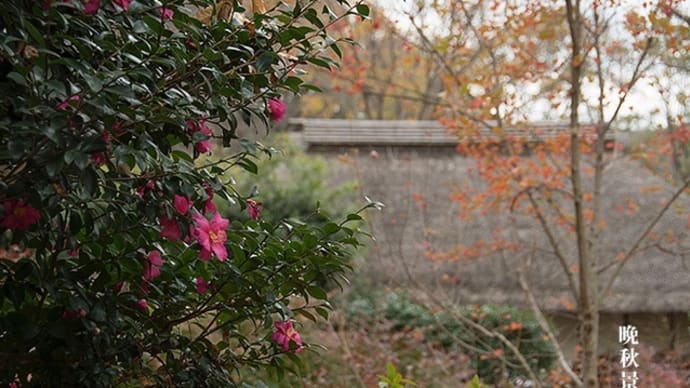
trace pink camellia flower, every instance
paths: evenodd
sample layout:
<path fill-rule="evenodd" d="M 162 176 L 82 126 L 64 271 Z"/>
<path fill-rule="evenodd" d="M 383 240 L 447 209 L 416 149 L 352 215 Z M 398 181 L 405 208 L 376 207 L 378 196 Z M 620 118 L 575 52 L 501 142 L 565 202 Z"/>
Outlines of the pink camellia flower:
<path fill-rule="evenodd" d="M 107 159 L 106 154 L 102 152 L 96 152 L 91 155 L 91 159 L 93 163 L 96 167 L 99 167 L 106 163 Z"/>
<path fill-rule="evenodd" d="M 22 198 L 18 200 L 5 200 L 3 204 L 4 206 L 5 216 L 0 215 L 0 219 L 2 219 L 0 226 L 9 229 L 25 230 L 27 229 L 38 221 L 40 217 L 40 213 L 34 208 L 26 204 Z"/>
<path fill-rule="evenodd" d="M 112 133 L 117 137 L 118 137 L 124 134 L 125 130 L 122 127 L 122 122 L 115 120 L 112 125 Z"/>
<path fill-rule="evenodd" d="M 100 139 L 105 143 L 106 149 L 110 150 L 112 138 L 112 134 L 109 132 L 105 131 L 100 134 Z"/>
<path fill-rule="evenodd" d="M 96 13 L 100 7 L 100 0 L 87 0 L 84 5 L 84 13 L 87 15 L 92 15 Z"/>
<path fill-rule="evenodd" d="M 212 187 L 207 183 L 204 183 L 204 188 L 208 198 L 205 202 L 204 207 L 204 212 L 208 214 L 208 213 L 212 213 L 217 211 L 217 208 L 213 201 L 214 196 L 214 192 Z"/>
<path fill-rule="evenodd" d="M 176 211 L 181 215 L 185 215 L 189 210 L 192 207 L 193 203 L 188 197 L 181 196 L 176 194 L 174 197 L 173 204 Z"/>
<path fill-rule="evenodd" d="M 252 220 L 258 220 L 260 216 L 260 210 L 261 203 L 256 201 L 252 199 L 248 199 L 247 202 L 248 207 L 247 208 L 249 215 Z"/>
<path fill-rule="evenodd" d="M 150 281 L 160 276 L 160 267 L 164 264 L 160 252 L 157 250 L 152 250 L 148 255 L 146 261 L 144 265 L 144 269 L 142 277 L 145 281 Z"/>
<path fill-rule="evenodd" d="M 112 133 L 105 131 L 100 134 L 99 138 L 104 144 L 105 148 L 105 152 L 95 152 L 91 154 L 91 159 L 93 163 L 96 167 L 100 167 L 107 162 L 108 154 L 106 154 L 110 151 L 111 147 Z"/>
<path fill-rule="evenodd" d="M 211 144 L 210 140 L 204 140 L 195 144 L 195 148 L 198 152 L 203 153 L 210 152 L 212 148 L 212 144 Z M 206 126 L 205 120 L 200 120 L 198 124 L 199 129 L 201 133 L 210 138 L 212 134 L 211 130 Z"/>
<path fill-rule="evenodd" d="M 127 11 L 132 1 L 133 0 L 114 0 L 112 1 L 125 11 Z"/>
<path fill-rule="evenodd" d="M 295 330 L 293 326 L 292 321 L 285 321 L 281 322 L 278 321 L 274 322 L 275 329 L 276 329 L 271 338 L 276 343 L 281 346 L 283 352 L 290 352 L 299 353 L 303 348 L 302 341 L 299 333 Z M 297 346 L 297 348 L 293 350 L 290 349 L 290 342 L 294 342 Z"/>
<path fill-rule="evenodd" d="M 162 20 L 172 20 L 174 16 L 174 11 L 171 9 L 163 7 L 162 7 L 158 9 L 159 14 Z"/>
<path fill-rule="evenodd" d="M 196 289 L 199 294 L 203 294 L 207 292 L 209 286 L 208 285 L 207 281 L 202 277 L 198 277 L 197 279 L 196 277 Z"/>
<path fill-rule="evenodd" d="M 174 241 L 181 240 L 181 232 L 179 226 L 177 222 L 174 218 L 160 217 L 161 233 L 160 232 L 161 237 Z"/>
<path fill-rule="evenodd" d="M 206 261 L 210 260 L 212 257 L 212 253 L 210 250 L 206 250 L 206 249 L 202 247 L 201 251 L 200 249 L 199 257 L 201 260 Z"/>
<path fill-rule="evenodd" d="M 211 213 L 217 212 L 217 208 L 212 199 L 208 199 L 205 203 L 204 208 L 204 212 L 208 214 Z"/>
<path fill-rule="evenodd" d="M 137 187 L 136 192 L 139 196 L 143 197 L 145 194 L 147 189 L 152 191 L 155 187 L 155 183 L 153 180 L 149 180 L 145 185 Z"/>
<path fill-rule="evenodd" d="M 80 96 L 78 95 L 74 95 L 63 101 L 57 105 L 56 104 L 55 110 L 60 111 L 68 109 L 71 106 L 70 101 L 80 101 Z"/>
<path fill-rule="evenodd" d="M 195 50 L 198 48 L 196 44 L 191 38 L 187 37 L 185 40 L 185 45 L 189 48 L 193 50 Z"/>
<path fill-rule="evenodd" d="M 63 319 L 67 319 L 82 318 L 86 316 L 86 311 L 82 308 L 81 308 L 77 310 L 65 310 L 62 315 L 61 318 Z"/>
<path fill-rule="evenodd" d="M 193 121 L 195 120 L 187 120 L 187 126 L 192 137 L 196 132 L 200 132 L 207 137 L 211 138 L 212 132 L 207 126 L 205 120 Z M 194 146 L 196 150 L 200 153 L 205 153 L 211 151 L 212 147 L 210 140 L 206 139 L 207 140 L 198 141 Z"/>
<path fill-rule="evenodd" d="M 146 299 L 141 299 L 137 301 L 137 305 L 142 311 L 146 311 L 148 307 L 148 305 Z"/>
<path fill-rule="evenodd" d="M 203 184 L 204 190 L 208 197 L 211 199 L 214 197 L 214 191 L 212 187 L 209 182 L 204 182 Z"/>
<path fill-rule="evenodd" d="M 224 261 L 228 256 L 226 248 L 224 244 L 227 238 L 225 228 L 229 225 L 229 220 L 223 218 L 216 212 L 210 221 L 206 219 L 203 215 L 197 213 L 193 215 L 195 226 L 192 232 L 201 246 L 200 258 L 205 260 L 210 259 L 212 252 L 220 261 Z"/>
<path fill-rule="evenodd" d="M 286 112 L 286 105 L 284 101 L 280 99 L 276 98 L 272 98 L 267 101 L 268 110 L 272 119 L 277 122 L 282 120 Z"/>

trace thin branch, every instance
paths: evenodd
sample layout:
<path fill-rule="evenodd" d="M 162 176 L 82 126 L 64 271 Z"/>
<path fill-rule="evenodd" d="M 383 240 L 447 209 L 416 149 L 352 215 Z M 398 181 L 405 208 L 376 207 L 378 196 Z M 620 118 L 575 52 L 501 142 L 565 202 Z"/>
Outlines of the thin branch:
<path fill-rule="evenodd" d="M 511 350 L 518 360 L 523 368 L 527 371 L 529 377 L 534 383 L 536 387 L 542 387 L 540 381 L 534 373 L 531 367 L 518 348 L 500 332 L 490 330 L 483 326 L 460 314 L 453 312 L 453 317 L 470 326 L 484 335 L 491 338 L 497 338 L 507 347 Z"/>
<path fill-rule="evenodd" d="M 642 73 L 642 65 L 646 57 L 651 50 L 652 45 L 654 41 L 652 37 L 648 37 L 645 47 L 638 61 L 637 62 L 630 81 L 627 86 L 627 90 L 619 100 L 618 104 L 613 114 L 606 123 L 605 128 L 602 132 L 603 135 L 610 129 L 613 123 L 616 119 L 625 101 L 629 94 L 629 90 L 634 86 L 641 77 Z"/>
<path fill-rule="evenodd" d="M 579 291 L 577 287 L 573 272 L 569 268 L 564 254 L 563 253 L 558 242 L 541 211 L 541 209 L 534 197 L 532 193 L 528 193 L 528 197 L 536 213 L 543 230 L 547 237 L 551 246 L 554 250 L 554 252 L 558 259 L 567 277 L 570 289 L 574 297 L 574 300 L 579 300 L 578 295 Z"/>
<path fill-rule="evenodd" d="M 416 24 L 412 15 L 408 15 L 410 22 L 415 29 L 425 45 L 431 52 L 432 55 L 437 57 L 441 65 L 455 81 L 455 87 L 460 88 L 464 83 L 459 76 L 460 72 L 453 70 L 452 65 L 447 60 L 438 50 L 434 49 L 433 44 L 428 36 L 426 35 L 421 27 Z M 458 110 L 458 106 L 453 106 L 456 110 L 455 110 L 459 115 L 467 118 L 484 127 L 490 129 L 494 127 L 488 122 L 464 110 Z M 468 65 L 463 67 L 460 71 L 465 71 L 478 57 L 478 55 L 473 55 Z"/>
<path fill-rule="evenodd" d="M 583 386 L 582 380 L 576 375 L 570 367 L 568 362 L 563 353 L 558 341 L 550 328 L 548 323 L 537 303 L 535 298 L 530 289 L 526 280 L 523 267 L 518 270 L 518 279 L 521 286 L 526 295 L 535 316 L 535 318 L 548 337 L 550 342 L 554 345 L 554 349 L 561 366 L 565 372 L 578 387 Z M 526 267 L 531 266 L 531 256 L 526 263 Z"/>
<path fill-rule="evenodd" d="M 689 26 L 690 26 L 690 16 L 688 16 L 682 13 L 676 9 L 673 9 L 672 11 L 675 16 L 679 18 Z"/>
<path fill-rule="evenodd" d="M 642 243 L 665 214 L 671 206 L 690 185 L 690 179 L 688 179 L 675 193 L 653 220 L 649 224 L 620 261 L 614 273 L 611 277 L 605 289 L 603 289 L 601 295 L 603 299 L 611 289 L 615 280 L 619 275 L 623 267 Z M 599 270 L 602 272 L 610 267 L 610 266 L 615 265 L 615 262 Z"/>

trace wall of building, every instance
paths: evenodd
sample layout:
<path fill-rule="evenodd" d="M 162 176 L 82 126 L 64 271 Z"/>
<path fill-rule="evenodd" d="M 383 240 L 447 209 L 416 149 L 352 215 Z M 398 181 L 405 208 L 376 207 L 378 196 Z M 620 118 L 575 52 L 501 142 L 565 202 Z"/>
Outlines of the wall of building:
<path fill-rule="evenodd" d="M 619 326 L 629 324 L 635 326 L 638 330 L 639 347 L 648 347 L 655 351 L 674 350 L 682 354 L 690 354 L 690 335 L 688 331 L 688 314 L 683 312 L 674 313 L 637 313 L 629 314 L 601 313 L 600 320 L 599 353 L 618 354 L 623 347 L 619 342 Z M 577 326 L 578 322 L 575 316 L 563 314 L 550 314 L 549 317 L 558 330 L 557 337 L 567 358 L 571 360 L 575 358 L 575 349 L 578 342 Z"/>

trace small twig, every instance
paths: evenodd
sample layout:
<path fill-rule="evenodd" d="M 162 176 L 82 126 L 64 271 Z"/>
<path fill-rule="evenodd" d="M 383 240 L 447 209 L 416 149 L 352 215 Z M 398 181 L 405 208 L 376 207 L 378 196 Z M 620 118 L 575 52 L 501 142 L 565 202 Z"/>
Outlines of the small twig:
<path fill-rule="evenodd" d="M 530 201 L 544 232 L 546 235 L 562 267 L 562 268 L 568 279 L 569 287 L 575 300 L 579 300 L 578 292 L 579 293 L 574 276 L 567 263 L 566 258 L 562 251 L 558 242 L 544 216 L 539 205 L 534 198 L 531 192 L 527 194 Z"/>
<path fill-rule="evenodd" d="M 617 278 L 626 262 L 631 258 L 633 254 L 638 248 L 644 239 L 650 234 L 653 229 L 680 195 L 690 186 L 690 179 L 688 179 L 675 193 L 653 220 L 649 224 L 626 253 L 624 257 L 620 261 L 614 273 L 611 277 L 607 285 L 600 294 L 602 299 L 606 296 L 611 289 L 616 278 Z M 599 272 L 602 272 L 611 266 L 616 264 L 613 261 L 611 264 L 599 270 Z"/>
<path fill-rule="evenodd" d="M 537 303 L 530 289 L 525 277 L 524 268 L 531 265 L 532 256 L 530 255 L 525 266 L 518 269 L 518 279 L 521 286 L 526 295 L 534 314 L 535 318 L 548 337 L 550 342 L 553 344 L 557 357 L 562 368 L 575 384 L 575 385 L 579 387 L 583 386 L 581 379 L 574 373 L 564 355 L 558 341 L 550 328 L 548 323 Z"/>

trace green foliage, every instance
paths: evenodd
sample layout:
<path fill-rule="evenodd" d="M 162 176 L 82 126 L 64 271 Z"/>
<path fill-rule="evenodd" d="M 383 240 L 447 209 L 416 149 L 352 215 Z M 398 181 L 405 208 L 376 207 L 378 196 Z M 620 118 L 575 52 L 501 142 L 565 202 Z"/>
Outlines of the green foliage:
<path fill-rule="evenodd" d="M 468 385 L 469 388 L 482 388 L 482 385 L 479 379 L 479 375 L 475 375 L 472 379 Z"/>
<path fill-rule="evenodd" d="M 555 362 L 555 352 L 538 323 L 530 314 L 507 306 L 459 306 L 449 310 L 430 311 L 428 307 L 414 301 L 404 294 L 395 292 L 384 293 L 359 290 L 349 295 L 347 301 L 340 301 L 345 310 L 347 322 L 366 322 L 370 324 L 382 318 L 390 322 L 393 330 L 419 330 L 426 342 L 438 345 L 448 351 L 460 351 L 470 356 L 470 365 L 483 380 L 491 384 L 501 381 L 504 377 L 509 378 L 525 377 L 526 373 L 510 350 L 496 337 L 488 336 L 476 330 L 468 321 L 480 325 L 489 330 L 501 333 L 516 346 L 534 371 L 538 372 L 551 370 Z"/>
<path fill-rule="evenodd" d="M 396 368 L 392 363 L 388 363 L 386 367 L 387 371 L 387 376 L 379 375 L 379 388 L 404 388 L 410 386 L 417 386 L 412 380 L 406 379 L 403 375 L 398 372 Z"/>
<path fill-rule="evenodd" d="M 394 329 L 399 330 L 408 327 L 428 327 L 434 323 L 434 317 L 423 305 L 415 303 L 402 293 L 396 293 L 392 292 L 385 296 L 383 308 L 383 317 L 394 323 Z"/>
<path fill-rule="evenodd" d="M 273 151 L 271 155 L 256 162 L 261 175 L 257 175 L 241 168 L 236 168 L 229 171 L 229 175 L 237 182 L 235 186 L 238 191 L 262 203 L 261 212 L 262 219 L 272 223 L 287 219 L 298 219 L 314 225 L 324 225 L 329 218 L 341 218 L 356 210 L 352 200 L 356 192 L 353 181 L 334 185 L 326 179 L 332 175 L 327 162 L 323 157 L 316 155 L 308 155 L 285 134 L 280 134 L 272 137 L 270 144 Z M 232 219 L 245 220 L 249 218 L 248 213 L 235 206 L 230 206 L 226 208 Z"/>
<path fill-rule="evenodd" d="M 316 315 L 327 316 L 329 307 L 324 290 L 317 286 L 348 269 L 348 249 L 359 244 L 357 231 L 342 220 L 330 220 L 321 227 L 293 221 L 278 222 L 235 220 L 226 227 L 211 230 L 203 241 L 204 205 L 211 196 L 234 207 L 244 199 L 223 174 L 235 166 L 253 167 L 252 155 L 263 150 L 262 145 L 237 137 L 237 123 L 272 125 L 266 100 L 313 89 L 292 74 L 301 64 L 336 65 L 323 52 L 325 46 L 337 51 L 337 44 L 324 28 L 345 15 L 364 14 L 361 2 L 336 1 L 345 7 L 341 15 L 308 2 L 291 8 L 284 4 L 244 22 L 238 17 L 245 10 L 235 0 L 233 16 L 227 19 L 217 18 L 207 25 L 194 18 L 189 9 L 213 5 L 209 0 L 170 0 L 162 3 L 174 16 L 166 21 L 159 0 L 135 0 L 125 11 L 115 0 L 101 0 L 99 8 L 87 14 L 86 2 L 18 0 L 4 4 L 0 25 L 0 204 L 0 386 L 32 378 L 33 386 L 130 386 L 148 384 L 167 386 L 233 386 L 235 370 L 242 366 L 287 368 L 283 351 L 270 340 L 273 323 L 294 317 L 291 302 L 300 299 L 316 307 Z M 239 151 L 213 163 L 198 156 L 207 149 L 209 139 L 228 147 L 239 142 Z M 151 252 L 162 254 L 160 265 L 149 259 Z M 207 291 L 197 287 L 200 277 L 209 282 Z"/>

